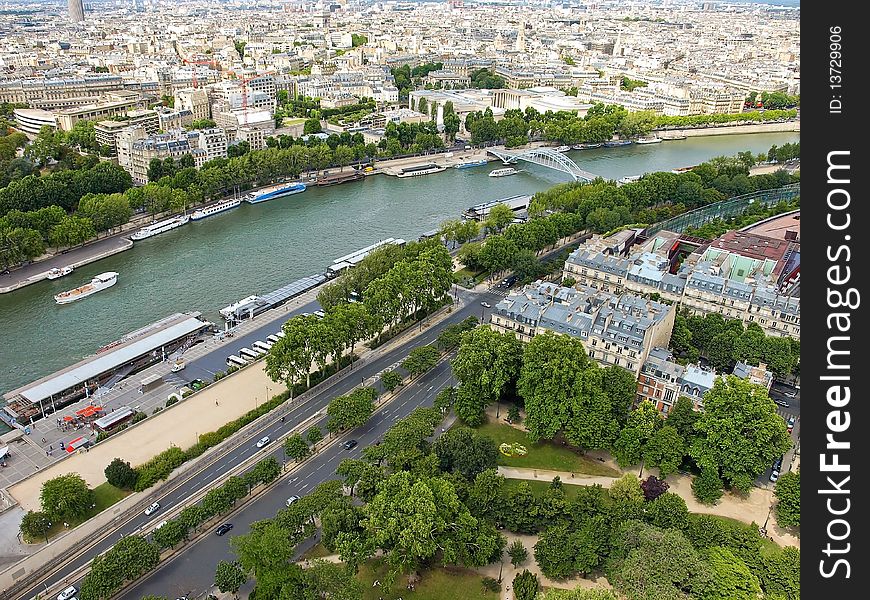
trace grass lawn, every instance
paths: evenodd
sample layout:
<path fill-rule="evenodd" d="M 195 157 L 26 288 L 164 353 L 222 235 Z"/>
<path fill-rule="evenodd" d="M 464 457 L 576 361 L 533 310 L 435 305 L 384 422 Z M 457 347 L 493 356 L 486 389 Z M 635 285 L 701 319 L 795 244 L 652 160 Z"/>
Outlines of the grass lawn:
<path fill-rule="evenodd" d="M 490 275 L 490 273 L 486 271 L 473 271 L 466 268 L 460 270 L 455 272 L 454 275 L 455 280 L 458 284 L 469 288 L 480 283 Z M 473 280 L 473 284 L 467 286 L 468 280 Z"/>
<path fill-rule="evenodd" d="M 524 431 L 503 423 L 488 422 L 477 429 L 478 432 L 494 440 L 496 444 L 517 442 L 525 446 L 528 451 L 525 456 L 507 457 L 500 453 L 499 458 L 499 464 L 512 467 L 545 469 L 597 476 L 619 477 L 620 473 L 604 464 L 581 455 L 569 446 L 557 444 L 547 441 L 534 444 L 529 440 L 528 434 Z"/>
<path fill-rule="evenodd" d="M 468 600 L 497 600 L 499 595 L 493 592 L 485 591 L 482 585 L 482 576 L 472 571 L 459 568 L 436 568 L 424 571 L 413 592 L 407 591 L 407 577 L 403 575 L 398 576 L 392 590 L 388 591 L 381 586 L 371 585 L 376 580 L 382 580 L 388 569 L 382 559 L 374 559 L 360 566 L 358 577 L 364 584 L 363 600 L 395 600 L 401 597 L 410 600 L 453 600 L 457 599 Z"/>
<path fill-rule="evenodd" d="M 517 487 L 522 482 L 528 483 L 534 496 L 539 497 L 543 495 L 546 490 L 550 487 L 550 481 L 534 480 L 506 479 L 504 486 L 506 491 L 512 490 Z M 570 500 L 576 497 L 580 489 L 587 486 L 577 485 L 573 485 L 568 482 L 563 480 L 563 490 L 567 499 Z"/>
<path fill-rule="evenodd" d="M 121 500 L 132 492 L 117 488 L 106 482 L 93 489 L 95 506 L 84 518 L 71 520 L 67 521 L 71 529 L 89 519 Z M 63 520 L 60 520 L 53 524 L 48 533 L 49 540 L 64 530 Z M 29 543 L 35 543 L 44 542 L 44 539 L 36 539 L 32 540 L 26 539 Z"/>
<path fill-rule="evenodd" d="M 310 559 L 321 558 L 332 554 L 329 550 L 325 548 L 322 543 L 317 543 L 303 554 L 301 558 L 304 559 Z"/>

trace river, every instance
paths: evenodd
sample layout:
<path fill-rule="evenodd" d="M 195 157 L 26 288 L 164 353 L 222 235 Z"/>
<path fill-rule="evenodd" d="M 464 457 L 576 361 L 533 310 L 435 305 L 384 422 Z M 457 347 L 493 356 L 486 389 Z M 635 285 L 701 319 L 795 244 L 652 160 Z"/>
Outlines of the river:
<path fill-rule="evenodd" d="M 538 192 L 568 179 L 563 173 L 524 163 L 520 174 L 503 178 L 486 177 L 490 168 L 450 169 L 442 173 L 410 179 L 381 176 L 328 188 L 311 188 L 304 193 L 256 205 L 244 204 L 239 208 L 136 243 L 133 249 L 76 270 L 74 274 L 60 280 L 40 282 L 0 297 L 0 394 L 78 361 L 126 333 L 176 312 L 198 310 L 214 322 L 221 323 L 217 310 L 250 294 L 269 292 L 300 277 L 324 271 L 333 259 L 390 236 L 413 240 L 476 203 L 518 194 Z M 569 152 L 569 156 L 587 171 L 613 179 L 697 164 L 712 157 L 745 151 L 766 152 L 771 145 L 799 141 L 799 133 L 781 133 L 703 137 L 653 144 Z M 58 307 L 52 295 L 90 280 L 92 276 L 105 271 L 118 271 L 118 284 L 83 301 Z"/>

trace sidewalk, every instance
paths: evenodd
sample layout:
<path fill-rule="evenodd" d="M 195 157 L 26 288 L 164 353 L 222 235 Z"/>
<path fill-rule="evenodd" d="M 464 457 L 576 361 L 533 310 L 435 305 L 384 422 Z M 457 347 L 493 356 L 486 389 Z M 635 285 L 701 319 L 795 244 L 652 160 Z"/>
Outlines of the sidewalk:
<path fill-rule="evenodd" d="M 745 498 L 727 491 L 715 506 L 711 506 L 700 503 L 695 499 L 691 489 L 692 477 L 685 475 L 671 475 L 666 480 L 670 487 L 668 491 L 677 494 L 685 500 L 689 511 L 695 513 L 710 514 L 733 519 L 746 523 L 754 522 L 760 526 L 764 523 L 775 498 L 770 490 L 753 488 Z M 551 481 L 555 476 L 559 476 L 564 485 L 590 485 L 599 484 L 607 488 L 618 478 L 595 476 L 585 476 L 564 472 L 533 469 L 504 467 L 500 466 L 497 471 L 506 477 L 512 479 Z M 775 511 L 770 510 L 767 532 L 778 544 L 800 547 L 800 538 L 777 525 Z M 657 469 L 650 469 L 647 474 L 657 474 Z"/>

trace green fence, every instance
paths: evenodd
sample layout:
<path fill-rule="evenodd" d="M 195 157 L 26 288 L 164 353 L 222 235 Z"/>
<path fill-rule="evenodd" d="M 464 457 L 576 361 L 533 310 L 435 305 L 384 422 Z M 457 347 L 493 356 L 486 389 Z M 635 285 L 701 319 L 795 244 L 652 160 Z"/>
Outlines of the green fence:
<path fill-rule="evenodd" d="M 759 191 L 735 197 L 699 208 L 682 214 L 662 222 L 654 224 L 645 229 L 641 236 L 648 238 L 663 230 L 681 233 L 690 227 L 698 227 L 715 219 L 727 219 L 741 214 L 752 204 L 757 202 L 767 206 L 772 206 L 782 201 L 789 201 L 800 195 L 800 183 L 793 183 L 779 188 Z"/>

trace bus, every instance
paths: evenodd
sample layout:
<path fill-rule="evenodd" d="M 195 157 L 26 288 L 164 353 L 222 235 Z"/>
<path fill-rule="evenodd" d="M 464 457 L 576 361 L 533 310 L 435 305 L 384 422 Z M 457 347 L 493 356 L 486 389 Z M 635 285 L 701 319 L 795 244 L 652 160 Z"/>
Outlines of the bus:
<path fill-rule="evenodd" d="M 246 366 L 249 362 L 236 355 L 231 355 L 227 357 L 226 362 L 227 366 L 229 367 L 233 366 L 240 367 Z"/>
<path fill-rule="evenodd" d="M 252 360 L 256 360 L 260 357 L 260 353 L 249 348 L 244 347 L 239 350 L 239 355 L 244 358 Z"/>
<path fill-rule="evenodd" d="M 264 342 L 257 340 L 252 345 L 255 350 L 263 350 L 264 352 L 268 352 L 272 346 L 272 342 Z"/>
<path fill-rule="evenodd" d="M 270 335 L 265 339 L 269 342 L 273 344 L 278 342 L 280 338 L 276 335 Z"/>

